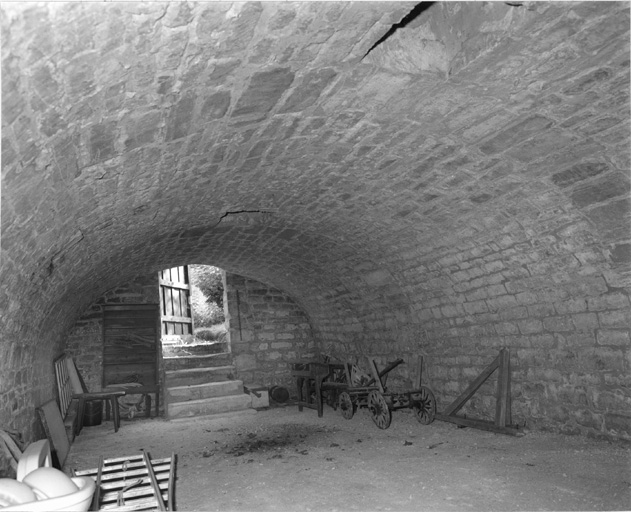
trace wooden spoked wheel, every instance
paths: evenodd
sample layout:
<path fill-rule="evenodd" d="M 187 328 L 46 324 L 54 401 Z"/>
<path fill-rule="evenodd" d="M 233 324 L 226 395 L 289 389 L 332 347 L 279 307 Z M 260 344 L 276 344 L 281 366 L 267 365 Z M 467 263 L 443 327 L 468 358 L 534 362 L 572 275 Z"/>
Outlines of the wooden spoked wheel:
<path fill-rule="evenodd" d="M 348 392 L 345 391 L 340 394 L 338 403 L 342 415 L 345 419 L 349 420 L 353 417 L 356 407 L 351 398 Z"/>
<path fill-rule="evenodd" d="M 383 395 L 377 391 L 370 391 L 368 398 L 368 406 L 373 422 L 381 429 L 386 429 L 390 426 L 391 420 L 391 412 Z"/>
<path fill-rule="evenodd" d="M 421 386 L 420 392 L 411 394 L 412 405 L 417 421 L 425 425 L 432 423 L 434 421 L 436 412 L 436 402 L 432 391 L 429 388 Z"/>

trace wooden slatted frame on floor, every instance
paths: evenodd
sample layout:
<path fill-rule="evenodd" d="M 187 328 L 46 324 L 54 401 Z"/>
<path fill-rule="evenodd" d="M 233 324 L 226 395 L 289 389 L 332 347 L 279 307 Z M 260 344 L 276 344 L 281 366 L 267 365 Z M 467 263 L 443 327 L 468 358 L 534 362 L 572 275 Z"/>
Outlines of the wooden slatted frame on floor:
<path fill-rule="evenodd" d="M 499 354 L 465 390 L 462 394 L 447 407 L 443 413 L 437 413 L 434 419 L 453 423 L 463 426 L 476 428 L 499 433 L 518 436 L 524 434 L 512 425 L 510 382 L 510 351 L 506 348 L 502 348 Z M 494 372 L 498 369 L 498 382 L 496 394 L 496 406 L 494 422 L 479 419 L 465 418 L 456 414 Z"/>
<path fill-rule="evenodd" d="M 130 511 L 134 510 L 175 510 L 174 500 L 175 496 L 175 470 L 176 456 L 173 452 L 170 458 L 155 459 L 151 460 L 147 452 L 136 455 L 106 459 L 100 459 L 98 468 L 73 471 L 74 476 L 89 476 L 95 479 L 97 485 L 92 510 Z M 123 492 L 124 504 L 119 504 L 120 491 L 138 479 L 142 479 L 142 483 Z M 160 492 L 155 492 L 155 488 L 159 488 Z"/>

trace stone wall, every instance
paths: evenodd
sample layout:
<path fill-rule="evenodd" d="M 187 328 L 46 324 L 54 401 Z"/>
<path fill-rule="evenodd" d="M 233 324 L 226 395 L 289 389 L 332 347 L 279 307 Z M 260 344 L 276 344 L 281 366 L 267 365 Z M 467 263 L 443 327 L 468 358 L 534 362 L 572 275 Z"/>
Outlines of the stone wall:
<path fill-rule="evenodd" d="M 516 225 L 507 224 L 501 233 L 489 233 L 437 255 L 426 263 L 426 273 L 436 272 L 436 281 L 418 295 L 418 314 L 423 323 L 422 339 L 430 346 L 432 383 L 440 390 L 444 402 L 452 401 L 503 345 L 511 349 L 513 410 L 516 420 L 527 426 L 570 433 L 631 439 L 631 394 L 629 384 L 631 310 L 627 280 L 622 273 L 615 271 L 618 264 L 598 242 L 597 232 L 577 214 L 566 214 L 560 219 L 557 212 L 551 210 L 531 219 L 528 230 L 519 232 Z M 470 409 L 487 408 L 494 403 L 490 387 L 472 402 Z"/>
<path fill-rule="evenodd" d="M 286 293 L 257 281 L 232 274 L 226 273 L 226 292 L 229 318 L 231 347 L 237 378 L 243 381 L 245 385 L 283 385 L 294 395 L 294 383 L 290 373 L 291 369 L 290 362 L 297 360 L 310 360 L 317 356 L 310 323 L 305 313 Z"/>
<path fill-rule="evenodd" d="M 121 283 L 175 264 L 210 261 L 234 274 L 246 275 L 284 291 L 307 313 L 321 350 L 359 359 L 369 353 L 385 360 L 427 354 L 427 377 L 442 404 L 448 403 L 503 345 L 512 350 L 516 420 L 544 428 L 629 438 L 629 296 L 631 284 L 629 109 L 629 5 L 617 2 L 434 2 L 410 23 L 411 4 L 392 2 L 139 3 L 122 6 L 114 2 L 3 2 L 2 9 L 2 234 L 0 276 L 0 423 L 32 439 L 42 433 L 35 407 L 54 396 L 53 360 L 65 350 L 68 334 L 90 303 Z M 97 360 L 75 347 L 78 359 L 88 370 Z M 97 339 L 88 322 L 72 335 Z M 481 409 L 490 392 L 486 387 L 471 405 Z M 409 380 L 403 367 L 396 376 Z"/>
<path fill-rule="evenodd" d="M 450 404 L 497 355 L 502 346 L 511 349 L 513 420 L 521 426 L 572 434 L 631 440 L 631 381 L 628 369 L 631 363 L 631 308 L 627 279 L 612 254 L 599 245 L 595 230 L 578 215 L 564 215 L 561 226 L 555 212 L 548 212 L 549 217 L 542 213 L 527 232 L 508 222 L 502 230 L 488 232 L 452 245 L 447 242 L 443 249 L 424 255 L 404 252 L 393 278 L 411 299 L 412 313 L 394 305 L 372 324 L 373 330 L 357 331 L 365 347 L 360 351 L 350 335 L 345 342 L 336 341 L 336 331 L 344 328 L 344 319 L 315 320 L 315 324 L 326 327 L 317 331 L 324 352 L 332 351 L 337 358 L 363 362 L 365 354 L 374 357 L 381 367 L 400 356 L 411 363 L 392 372 L 392 383 L 407 386 L 414 380 L 416 355 L 425 355 L 424 383 L 434 390 L 440 411 Z M 496 372 L 461 411 L 470 417 L 491 418 L 494 413 Z M 395 321 L 409 315 L 411 319 L 407 328 Z"/>

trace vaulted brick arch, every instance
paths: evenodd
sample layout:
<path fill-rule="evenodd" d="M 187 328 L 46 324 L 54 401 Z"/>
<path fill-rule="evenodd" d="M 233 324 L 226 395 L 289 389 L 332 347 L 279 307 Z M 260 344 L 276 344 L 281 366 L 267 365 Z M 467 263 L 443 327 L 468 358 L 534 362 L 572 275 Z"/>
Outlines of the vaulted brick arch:
<path fill-rule="evenodd" d="M 65 336 L 88 305 L 110 289 L 139 275 L 186 263 L 210 263 L 285 291 L 306 311 L 319 345 L 346 352 L 409 356 L 423 351 L 430 357 L 432 383 L 443 402 L 454 396 L 501 345 L 511 347 L 515 370 L 514 403 L 519 421 L 567 431 L 629 438 L 629 208 L 629 12 L 627 3 L 435 3 L 417 7 L 412 3 L 87 3 L 2 5 L 2 261 L 0 295 L 0 416 L 2 423 L 32 434 L 36 423 L 33 407 L 52 396 L 51 359 L 64 348 Z"/>

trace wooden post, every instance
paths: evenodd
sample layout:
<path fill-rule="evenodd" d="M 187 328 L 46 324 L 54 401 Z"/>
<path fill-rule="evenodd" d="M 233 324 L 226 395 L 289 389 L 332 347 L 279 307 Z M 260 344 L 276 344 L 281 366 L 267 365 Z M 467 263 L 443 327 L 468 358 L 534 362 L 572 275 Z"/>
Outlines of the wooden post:
<path fill-rule="evenodd" d="M 370 358 L 368 358 L 368 365 L 373 375 L 373 380 L 374 378 L 375 383 L 378 387 L 380 392 L 383 394 L 384 392 L 384 388 L 378 371 L 377 370 L 376 365 L 374 360 Z"/>
<path fill-rule="evenodd" d="M 504 427 L 511 423 L 510 412 L 510 397 L 509 393 L 510 379 L 509 354 L 508 349 L 501 349 L 499 356 L 499 370 L 497 387 L 496 404 L 495 425 Z"/>

